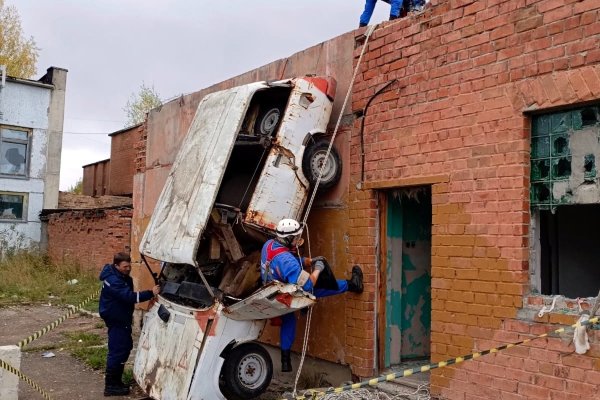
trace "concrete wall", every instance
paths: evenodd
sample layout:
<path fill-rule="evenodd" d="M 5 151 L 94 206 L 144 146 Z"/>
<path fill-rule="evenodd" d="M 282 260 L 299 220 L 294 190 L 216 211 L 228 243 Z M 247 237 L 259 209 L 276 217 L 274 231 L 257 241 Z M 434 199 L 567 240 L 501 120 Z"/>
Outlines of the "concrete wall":
<path fill-rule="evenodd" d="M 529 291 L 529 248 L 530 114 L 600 100 L 600 2 L 536 0 L 525 1 L 484 0 L 432 1 L 424 12 L 385 25 L 374 32 L 353 95 L 353 110 L 361 110 L 379 87 L 393 79 L 399 80 L 389 92 L 374 101 L 365 122 L 365 181 L 360 182 L 360 136 L 352 135 L 352 172 L 349 197 L 350 215 L 349 259 L 364 266 L 368 285 L 360 300 L 348 302 L 347 326 L 353 315 L 365 320 L 364 328 L 346 334 L 346 341 L 353 344 L 346 354 L 355 374 L 368 377 L 378 371 L 378 349 L 386 343 L 377 343 L 377 315 L 385 311 L 380 278 L 379 225 L 380 193 L 393 188 L 426 185 L 432 189 L 432 272 L 431 359 L 435 362 L 540 334 L 574 322 L 578 316 L 575 307 L 537 318 L 536 313 L 544 300 Z M 543 399 L 596 398 L 600 387 L 600 334 L 591 330 L 592 349 L 585 355 L 574 354 L 567 338 L 548 337 L 464 364 L 431 371 L 431 389 L 445 399 Z M 354 189 L 361 183 L 363 190 Z"/>
<path fill-rule="evenodd" d="M 0 187 L 2 192 L 11 192 L 27 195 L 27 212 L 26 222 L 13 222 L 9 220 L 0 221 L 0 232 L 8 232 L 7 236 L 12 245 L 27 245 L 31 243 L 39 243 L 41 239 L 41 224 L 38 216 L 44 205 L 44 198 L 48 158 L 49 132 L 49 109 L 51 101 L 53 86 L 33 81 L 7 79 L 5 87 L 0 88 L 0 126 L 27 128 L 30 132 L 30 145 L 29 170 L 27 178 L 15 177 L 0 177 Z M 58 185 L 55 189 L 58 195 Z"/>
<path fill-rule="evenodd" d="M 86 268 L 99 271 L 104 264 L 111 263 L 115 253 L 123 251 L 129 251 L 132 211 L 130 207 L 120 207 L 116 208 L 63 211 L 47 215 L 47 226 L 49 238 L 48 247 L 48 254 L 55 263 L 75 262 Z"/>
<path fill-rule="evenodd" d="M 133 194 L 134 212 L 132 227 L 132 262 L 139 263 L 140 259 L 138 251 L 139 243 L 183 138 L 192 120 L 199 101 L 208 93 L 256 81 L 285 79 L 307 74 L 332 75 L 337 81 L 337 91 L 330 126 L 331 131 L 338 117 L 351 80 L 354 43 L 354 33 L 348 33 L 233 78 L 173 101 L 149 113 L 138 148 Z M 352 118 L 349 105 L 344 112 L 346 116 L 334 144 L 341 154 L 344 165 L 342 179 L 337 187 L 318 197 L 309 221 L 312 255 L 325 255 L 331 261 L 338 278 L 348 277 L 349 265 L 347 258 L 347 235 L 346 222 L 348 218 L 346 203 L 348 189 L 350 144 Z M 309 354 L 336 362 L 346 363 L 346 314 L 345 295 L 341 297 L 321 300 L 313 316 L 312 331 L 309 343 Z M 272 343 L 278 343 L 278 329 L 268 329 L 262 339 Z M 294 349 L 299 350 L 302 344 L 303 318 L 301 319 Z M 139 278 L 143 281 L 143 286 L 150 286 L 152 283 L 147 273 L 141 273 Z"/>
<path fill-rule="evenodd" d="M 53 86 L 50 99 L 50 103 L 48 108 L 47 153 L 46 173 L 44 179 L 45 183 L 44 200 L 44 209 L 52 209 L 57 208 L 59 187 L 63 129 L 65 98 L 67 71 L 66 69 L 50 67 L 47 72 L 40 80 Z"/>

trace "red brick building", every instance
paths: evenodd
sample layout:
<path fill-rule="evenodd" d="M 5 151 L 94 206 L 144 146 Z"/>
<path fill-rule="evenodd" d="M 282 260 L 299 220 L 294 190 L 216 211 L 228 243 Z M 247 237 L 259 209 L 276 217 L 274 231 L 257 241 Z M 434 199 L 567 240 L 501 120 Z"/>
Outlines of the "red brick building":
<path fill-rule="evenodd" d="M 599 215 L 595 158 L 600 135 L 598 106 L 600 98 L 600 1 L 508 1 L 433 1 L 424 12 L 381 27 L 372 34 L 353 93 L 353 111 L 362 111 L 379 88 L 395 79 L 390 88 L 371 102 L 361 135 L 358 119 L 353 130 L 349 203 L 349 259 L 365 267 L 369 287 L 363 296 L 348 302 L 346 342 L 350 345 L 348 361 L 359 376 L 371 375 L 399 354 L 413 356 L 403 344 L 416 339 L 387 332 L 397 322 L 386 318 L 397 305 L 402 313 L 412 313 L 410 299 L 405 304 L 390 298 L 400 286 L 389 278 L 402 276 L 401 296 L 411 295 L 409 286 L 421 270 L 431 278 L 422 302 L 430 301 L 430 359 L 435 362 L 527 338 L 576 322 L 578 315 L 575 298 L 596 296 L 600 285 L 594 262 L 599 252 L 589 239 Z M 558 399 L 597 398 L 600 381 L 600 335 L 592 329 L 590 350 L 584 355 L 575 354 L 567 338 L 548 337 L 464 364 L 432 371 L 432 391 L 448 399 Z M 537 312 L 550 298 L 540 295 L 562 295 L 560 309 L 538 318 Z M 364 142 L 364 166 L 361 162 L 361 142 Z"/>
<path fill-rule="evenodd" d="M 111 149 L 110 158 L 83 166 L 83 194 L 90 196 L 101 196 L 105 195 L 120 196 L 132 196 L 133 190 L 133 178 L 135 167 L 135 161 L 137 154 L 136 146 L 139 142 L 143 129 L 143 125 L 140 124 L 108 134 L 111 138 Z"/>

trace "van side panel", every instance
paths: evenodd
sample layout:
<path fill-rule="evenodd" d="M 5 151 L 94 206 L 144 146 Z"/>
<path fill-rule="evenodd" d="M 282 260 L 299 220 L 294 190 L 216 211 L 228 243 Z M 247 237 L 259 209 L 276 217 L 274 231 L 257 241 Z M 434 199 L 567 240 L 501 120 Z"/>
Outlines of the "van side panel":
<path fill-rule="evenodd" d="M 155 208 L 151 219 L 140 244 L 140 252 L 157 260 L 176 263 L 194 264 L 200 236 L 206 226 L 211 211 L 248 105 L 255 91 L 265 87 L 265 83 L 256 83 L 206 95 L 199 105 L 193 121 L 180 149 Z"/>

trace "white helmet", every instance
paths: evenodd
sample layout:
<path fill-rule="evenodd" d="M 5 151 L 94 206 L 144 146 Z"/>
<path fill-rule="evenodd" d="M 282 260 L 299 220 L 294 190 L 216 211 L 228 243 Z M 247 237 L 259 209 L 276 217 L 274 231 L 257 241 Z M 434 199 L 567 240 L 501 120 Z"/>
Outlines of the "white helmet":
<path fill-rule="evenodd" d="M 302 233 L 303 229 L 300 223 L 293 219 L 281 219 L 277 225 L 276 230 L 277 237 L 282 238 L 293 236 L 297 236 Z"/>

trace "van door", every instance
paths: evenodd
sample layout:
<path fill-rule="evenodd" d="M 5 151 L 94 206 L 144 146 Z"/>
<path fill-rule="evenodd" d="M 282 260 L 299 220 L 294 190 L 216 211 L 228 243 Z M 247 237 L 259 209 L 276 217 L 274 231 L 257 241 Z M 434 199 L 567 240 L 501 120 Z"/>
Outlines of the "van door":
<path fill-rule="evenodd" d="M 268 284 L 245 299 L 224 309 L 224 314 L 230 318 L 236 320 L 249 320 L 268 319 L 287 314 L 315 304 L 317 299 L 311 294 L 304 291 L 296 285 L 290 284 L 285 284 L 277 281 L 273 281 Z"/>
<path fill-rule="evenodd" d="M 251 98 L 256 91 L 265 87 L 264 83 L 260 82 L 210 94 L 204 97 L 198 107 L 194 118 L 177 156 L 155 208 L 149 224 L 140 243 L 140 252 L 155 259 L 168 262 L 194 265 L 200 237 L 205 228 L 222 180 L 229 159 Z"/>

